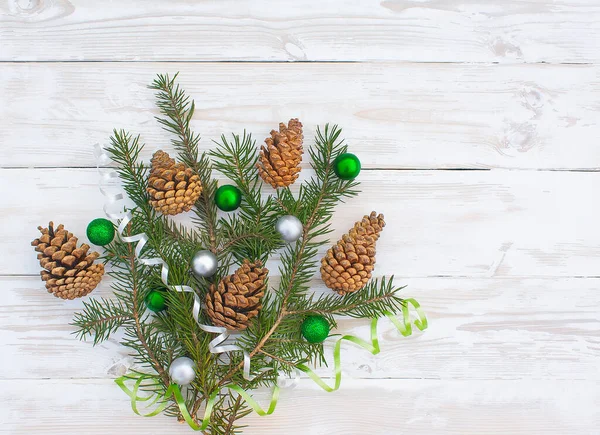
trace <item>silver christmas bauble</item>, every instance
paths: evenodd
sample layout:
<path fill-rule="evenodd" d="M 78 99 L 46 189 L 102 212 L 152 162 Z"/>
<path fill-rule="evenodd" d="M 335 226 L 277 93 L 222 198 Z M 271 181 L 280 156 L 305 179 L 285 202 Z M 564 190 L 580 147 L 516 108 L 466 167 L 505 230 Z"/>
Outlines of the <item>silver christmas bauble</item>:
<path fill-rule="evenodd" d="M 169 368 L 169 375 L 172 381 L 177 384 L 183 386 L 188 385 L 194 380 L 196 376 L 195 369 L 195 364 L 193 360 L 187 357 L 179 357 L 174 360 L 171 364 Z"/>
<path fill-rule="evenodd" d="M 289 242 L 293 242 L 299 239 L 303 232 L 303 227 L 301 221 L 296 217 L 292 215 L 284 215 L 278 219 L 276 223 L 275 228 L 279 233 L 284 241 Z"/>
<path fill-rule="evenodd" d="M 216 256 L 211 251 L 205 250 L 201 250 L 194 255 L 192 262 L 192 269 L 195 274 L 202 277 L 210 277 L 216 273 L 218 264 Z"/>

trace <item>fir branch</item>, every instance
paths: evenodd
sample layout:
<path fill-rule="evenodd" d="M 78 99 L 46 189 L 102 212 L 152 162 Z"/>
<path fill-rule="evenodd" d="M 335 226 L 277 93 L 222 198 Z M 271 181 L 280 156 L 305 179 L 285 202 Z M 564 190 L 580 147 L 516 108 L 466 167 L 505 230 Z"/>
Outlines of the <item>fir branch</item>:
<path fill-rule="evenodd" d="M 232 435 L 241 433 L 241 429 L 246 426 L 235 425 L 236 421 L 250 414 L 252 411 L 246 404 L 241 395 L 235 397 L 233 392 L 229 391 L 227 398 L 229 405 L 217 412 L 218 417 L 221 422 L 220 425 L 215 425 L 213 428 L 213 435 Z"/>
<path fill-rule="evenodd" d="M 317 248 L 328 241 L 315 242 L 314 239 L 330 232 L 329 222 L 331 218 L 334 205 L 339 201 L 357 194 L 355 188 L 358 184 L 354 182 L 341 180 L 333 174 L 333 161 L 338 154 L 345 152 L 346 148 L 338 139 L 341 132 L 335 125 L 331 130 L 327 124 L 323 134 L 318 128 L 314 150 L 311 146 L 309 151 L 316 176 L 301 186 L 298 201 L 294 200 L 289 188 L 283 189 L 278 196 L 282 203 L 290 209 L 301 210 L 300 219 L 303 223 L 303 233 L 301 239 L 293 246 L 289 244 L 282 256 L 281 279 L 277 294 L 277 299 L 262 309 L 261 316 L 266 320 L 268 329 L 249 353 L 251 358 L 259 353 L 287 316 L 288 303 L 303 299 L 316 264 Z M 238 365 L 228 371 L 218 385 L 223 385 L 243 367 L 243 360 Z M 274 313 L 275 317 L 271 320 L 269 315 Z"/>
<path fill-rule="evenodd" d="M 326 124 L 323 134 L 318 127 L 314 147 L 308 148 L 312 160 L 311 164 L 316 175 L 303 184 L 300 189 L 298 202 L 294 200 L 288 188 L 278 192 L 280 201 L 290 208 L 298 211 L 300 220 L 304 222 L 303 233 L 300 243 L 284 252 L 282 259 L 284 266 L 279 291 L 282 295 L 282 307 L 286 307 L 290 298 L 302 298 L 308 288 L 307 283 L 312 277 L 316 262 L 316 254 L 319 247 L 329 242 L 325 239 L 315 243 L 314 240 L 327 234 L 331 231 L 330 222 L 335 204 L 358 193 L 356 189 L 358 183 L 341 179 L 334 175 L 333 168 L 333 162 L 336 156 L 346 151 L 343 141 L 338 141 L 341 131 L 336 125 L 330 129 Z"/>
<path fill-rule="evenodd" d="M 232 180 L 242 193 L 243 199 L 238 212 L 230 215 L 219 221 L 225 240 L 221 248 L 222 252 L 228 250 L 240 261 L 246 258 L 253 260 L 259 258 L 265 262 L 273 250 L 282 246 L 281 238 L 275 229 L 275 222 L 278 216 L 278 208 L 272 196 L 262 197 L 261 192 L 261 182 L 256 165 L 258 158 L 258 153 L 252 136 L 244 131 L 243 137 L 233 134 L 230 141 L 223 135 L 220 142 L 215 142 L 216 148 L 208 153 L 213 157 L 214 167 L 225 176 Z"/>
<path fill-rule="evenodd" d="M 149 196 L 146 189 L 147 185 L 147 178 L 148 170 L 143 163 L 138 163 L 138 158 L 144 146 L 139 142 L 140 136 L 135 137 L 123 130 L 118 131 L 115 129 L 110 139 L 111 144 L 106 150 L 110 157 L 118 166 L 116 171 L 123 182 L 123 187 L 128 196 L 133 200 L 138 207 L 145 210 L 149 209 Z"/>
<path fill-rule="evenodd" d="M 171 78 L 167 75 L 159 75 L 149 87 L 157 92 L 156 94 L 157 106 L 166 118 L 156 117 L 157 121 L 162 125 L 164 129 L 176 135 L 178 139 L 173 139 L 172 143 L 179 152 L 181 160 L 189 167 L 196 169 L 198 161 L 198 144 L 201 138 L 191 130 L 190 125 L 195 109 L 195 104 L 175 82 L 178 75 L 178 73 Z"/>
<path fill-rule="evenodd" d="M 253 380 L 244 379 L 241 372 L 244 363 L 242 352 L 230 352 L 226 363 L 207 349 L 212 336 L 200 330 L 191 312 L 194 294 L 166 290 L 168 311 L 147 316 L 144 300 L 150 290 L 163 285 L 157 268 L 143 266 L 135 260 L 134 245 L 118 240 L 107 247 L 107 259 L 113 266 L 115 300 L 91 301 L 75 319 L 81 337 L 94 334 L 95 343 L 105 339 L 122 325 L 125 331 L 123 344 L 136 352 L 136 360 L 157 373 L 152 375 L 160 385 L 147 385 L 148 389 L 163 390 L 171 383 L 166 369 L 176 356 L 188 355 L 197 363 L 196 378 L 184 394 L 194 420 L 212 392 L 232 381 L 246 390 L 274 384 L 280 372 L 290 373 L 300 362 L 325 362 L 323 345 L 310 343 L 303 339 L 299 326 L 304 316 L 311 313 L 323 314 L 335 325 L 334 315 L 357 317 L 378 317 L 386 311 L 399 311 L 403 303 L 390 279 L 373 280 L 363 290 L 342 298 L 334 294 L 307 296 L 317 263 L 317 255 L 331 229 L 331 221 L 335 205 L 357 194 L 355 182 L 342 180 L 334 175 L 332 164 L 337 155 L 346 151 L 337 126 L 317 130 L 314 146 L 308 150 L 315 175 L 301 185 L 296 198 L 290 188 L 278 189 L 275 196 L 261 196 L 261 181 L 256 168 L 258 152 L 250 134 L 234 135 L 229 139 L 223 136 L 213 151 L 201 154 L 199 148 L 200 138 L 190 127 L 196 105 L 176 83 L 176 76 L 159 75 L 149 88 L 156 90 L 157 104 L 161 114 L 157 119 L 164 129 L 175 136 L 172 142 L 181 160 L 199 176 L 203 191 L 194 208 L 196 229 L 191 231 L 156 213 L 149 204 L 147 190 L 147 168 L 137 160 L 142 149 L 138 139 L 123 131 L 115 131 L 108 151 L 115 162 L 127 193 L 138 206 L 131 211 L 133 217 L 126 234 L 146 233 L 149 240 L 143 255 L 161 257 L 169 267 L 169 284 L 193 285 L 198 297 L 203 298 L 212 283 L 217 282 L 235 260 L 259 258 L 265 261 L 273 250 L 281 246 L 281 240 L 274 228 L 275 219 L 284 214 L 296 215 L 303 224 L 302 236 L 296 243 L 286 245 L 282 253 L 279 285 L 263 297 L 263 309 L 236 342 L 252 357 Z M 236 421 L 252 411 L 240 396 L 230 391 L 218 394 L 209 429 L 204 433 L 231 435 L 239 431 Z M 244 198 L 239 210 L 219 220 L 214 197 L 218 183 L 212 177 L 212 166 L 236 184 Z M 189 273 L 190 260 L 198 250 L 208 248 L 218 256 L 219 270 L 212 279 L 197 278 Z M 179 415 L 178 407 L 172 402 L 165 412 L 170 415 Z M 199 322 L 208 324 L 206 313 L 201 311 Z"/>
<path fill-rule="evenodd" d="M 297 363 L 292 361 L 288 361 L 280 357 L 268 352 L 263 348 L 259 352 L 268 357 L 274 360 L 279 362 L 284 365 L 286 365 L 293 368 L 297 365 Z"/>
<path fill-rule="evenodd" d="M 242 396 L 238 395 L 237 399 L 236 399 L 227 419 L 227 425 L 225 429 L 224 433 L 228 435 L 234 433 L 235 428 L 234 423 L 239 417 L 237 414 L 242 407 L 243 402 L 242 401 Z"/>
<path fill-rule="evenodd" d="M 158 373 L 161 378 L 165 388 L 170 384 L 170 378 L 164 369 L 162 364 L 160 364 L 153 350 L 150 346 L 146 338 L 142 324 L 141 317 L 143 312 L 139 309 L 142 305 L 141 299 L 139 296 L 139 282 L 137 278 L 136 255 L 132 244 L 127 242 L 127 246 L 129 255 L 128 261 L 130 270 L 132 274 L 132 288 L 133 310 L 132 314 L 135 322 L 135 335 L 146 352 L 148 361 L 150 362 L 154 370 Z M 128 224 L 127 229 L 128 236 L 132 235 L 131 228 L 131 224 Z"/>
<path fill-rule="evenodd" d="M 159 75 L 149 87 L 156 91 L 157 106 L 166 118 L 155 117 L 166 131 L 176 135 L 176 139 L 172 139 L 172 144 L 178 152 L 181 160 L 199 176 L 202 187 L 202 193 L 196 204 L 195 212 L 198 218 L 193 221 L 208 233 L 207 244 L 209 249 L 216 253 L 218 244 L 217 235 L 217 211 L 213 199 L 217 186 L 217 181 L 212 179 L 210 161 L 205 153 L 199 156 L 199 146 L 200 136 L 192 132 L 190 125 L 195 109 L 195 104 L 175 82 L 178 74 L 176 74 L 171 78 L 167 75 Z"/>
<path fill-rule="evenodd" d="M 300 303 L 297 304 L 295 310 L 288 310 L 288 315 L 295 315 L 318 314 L 331 316 L 336 315 L 342 315 L 357 318 L 377 318 L 382 316 L 387 312 L 396 312 L 400 311 L 404 302 L 397 294 L 400 291 L 406 287 L 393 287 L 393 276 L 388 279 L 384 278 L 370 280 L 365 287 L 359 291 L 342 296 L 335 294 L 322 295 L 315 300 L 314 296 L 306 299 Z"/>
<path fill-rule="evenodd" d="M 145 315 L 145 305 L 144 300 L 148 290 L 148 275 L 144 270 L 144 266 L 137 263 L 133 245 L 117 240 L 106 247 L 108 260 L 112 266 L 110 274 L 114 281 L 112 286 L 116 300 L 93 300 L 85 305 L 84 312 L 75 315 L 74 324 L 80 328 L 76 333 L 82 338 L 89 333 L 95 334 L 94 340 L 96 344 L 106 338 L 120 326 L 124 326 L 125 334 L 122 344 L 134 351 L 136 360 L 143 364 L 151 367 L 158 375 L 165 390 L 169 384 L 169 378 L 163 367 L 166 363 L 166 353 L 172 345 L 167 343 L 166 339 L 158 334 L 152 325 L 144 323 Z M 139 228 L 132 229 L 134 222 L 140 221 L 135 219 L 126 226 L 127 235 L 139 232 Z M 135 208 L 134 216 L 144 213 Z"/>
<path fill-rule="evenodd" d="M 258 232 L 239 233 L 241 234 L 234 235 L 225 243 L 220 247 L 218 252 L 222 252 L 230 250 L 237 245 L 238 245 L 249 240 L 253 240 L 257 239 L 262 241 L 266 243 L 272 240 L 266 236 L 262 233 L 257 231 Z"/>
<path fill-rule="evenodd" d="M 93 344 L 95 345 L 109 338 L 111 334 L 115 332 L 121 327 L 132 322 L 133 318 L 128 310 L 117 300 L 111 300 L 103 298 L 99 300 L 93 299 L 83 302 L 83 311 L 79 313 L 75 313 L 73 321 L 71 324 L 80 328 L 73 333 L 81 340 L 85 339 L 88 336 L 93 336 Z"/>
<path fill-rule="evenodd" d="M 215 168 L 224 175 L 233 181 L 242 192 L 244 200 L 240 208 L 249 219 L 259 221 L 265 216 L 262 213 L 264 206 L 261 200 L 260 181 L 256 164 L 258 160 L 258 153 L 252 136 L 244 131 L 243 136 L 233 134 L 231 143 L 223 134 L 220 142 L 213 141 L 217 147 L 208 152 L 213 159 Z"/>

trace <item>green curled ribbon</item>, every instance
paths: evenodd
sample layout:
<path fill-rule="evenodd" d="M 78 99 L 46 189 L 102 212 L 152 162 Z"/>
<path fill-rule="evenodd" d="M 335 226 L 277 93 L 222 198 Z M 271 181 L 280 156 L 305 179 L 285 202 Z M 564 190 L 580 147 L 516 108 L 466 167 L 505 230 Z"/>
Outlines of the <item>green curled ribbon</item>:
<path fill-rule="evenodd" d="M 312 380 L 327 392 L 332 392 L 338 390 L 341 384 L 342 375 L 341 358 L 341 345 L 344 340 L 354 343 L 362 347 L 374 355 L 378 354 L 381 350 L 377 334 L 377 327 L 379 320 L 375 318 L 371 320 L 370 333 L 370 342 L 355 336 L 349 335 L 342 336 L 336 343 L 334 349 L 334 373 L 335 381 L 333 387 L 329 386 L 326 382 L 311 369 L 307 366 L 303 364 L 298 364 L 297 368 L 308 375 Z M 409 337 L 412 333 L 412 323 L 409 311 L 409 305 L 413 306 L 419 318 L 414 320 L 414 324 L 418 329 L 422 331 L 427 328 L 428 324 L 426 316 L 420 305 L 416 300 L 411 298 L 404 300 L 402 307 L 402 321 L 398 320 L 394 314 L 390 312 L 386 312 L 385 314 L 404 337 Z"/>
<path fill-rule="evenodd" d="M 196 431 L 204 430 L 208 427 L 216 399 L 219 390 L 214 390 L 208 398 L 203 418 L 199 425 L 190 414 L 180 389 L 178 385 L 172 383 L 162 395 L 157 393 L 142 397 L 138 394 L 143 382 L 151 377 L 141 373 L 137 378 L 130 375 L 123 376 L 115 380 L 118 386 L 130 397 L 132 410 L 138 415 L 146 417 L 157 416 L 169 406 L 169 398 L 173 396 L 184 419 L 191 428 Z M 341 368 L 341 345 L 344 340 L 349 341 L 358 345 L 375 355 L 381 351 L 377 334 L 377 326 L 380 319 L 372 319 L 370 330 L 370 342 L 355 336 L 349 335 L 342 336 L 336 343 L 334 349 L 334 373 L 335 379 L 334 386 L 331 387 L 309 367 L 303 364 L 297 364 L 297 369 L 305 373 L 316 383 L 329 393 L 335 391 L 340 388 L 342 375 Z M 400 333 L 406 337 L 412 335 L 412 323 L 421 331 L 427 328 L 428 324 L 427 319 L 418 302 L 413 299 L 406 299 L 402 307 L 402 320 L 398 320 L 394 314 L 386 311 L 385 315 L 392 322 Z M 256 413 L 261 416 L 271 415 L 275 410 L 279 399 L 280 386 L 274 385 L 269 406 L 266 412 L 251 395 L 241 387 L 235 384 L 230 384 L 223 387 L 237 392 Z M 150 402 L 145 406 L 149 408 L 156 405 L 155 409 L 147 413 L 143 413 L 138 410 L 137 402 Z M 411 321 L 409 310 L 411 304 L 419 318 Z M 136 380 L 132 389 L 127 388 L 126 381 Z M 151 386 L 157 386 L 160 384 L 156 381 Z"/>
<path fill-rule="evenodd" d="M 142 383 L 150 377 L 142 374 L 139 377 L 123 376 L 115 380 L 115 383 L 130 397 L 132 410 L 138 415 L 145 417 L 152 417 L 157 415 L 164 411 L 169 405 L 169 398 L 173 396 L 184 419 L 191 428 L 196 431 L 204 430 L 208 427 L 216 399 L 219 389 L 215 390 L 208 398 L 203 418 L 199 424 L 193 419 L 188 409 L 178 384 L 170 384 L 163 395 L 157 393 L 149 396 L 141 396 L 138 394 Z M 273 389 L 271 400 L 268 409 L 265 411 L 249 393 L 239 386 L 234 384 L 230 384 L 223 387 L 237 392 L 258 415 L 263 416 L 270 415 L 275 411 L 279 396 L 280 387 L 276 385 Z M 153 410 L 147 413 L 143 413 L 138 410 L 137 402 L 150 402 L 145 406 L 148 408 L 157 405 Z M 136 379 L 132 389 L 127 388 L 126 381 Z M 159 384 L 156 382 L 150 386 Z"/>

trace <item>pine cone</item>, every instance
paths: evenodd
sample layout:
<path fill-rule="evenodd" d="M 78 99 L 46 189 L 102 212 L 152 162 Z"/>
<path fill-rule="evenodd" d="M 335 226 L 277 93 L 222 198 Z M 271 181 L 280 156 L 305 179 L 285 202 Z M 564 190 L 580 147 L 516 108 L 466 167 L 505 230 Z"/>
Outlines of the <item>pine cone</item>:
<path fill-rule="evenodd" d="M 355 292 L 363 288 L 371 277 L 375 262 L 375 245 L 385 224 L 383 215 L 373 211 L 369 216 L 365 215 L 361 221 L 355 223 L 354 227 L 338 241 L 336 245 L 329 249 L 321 262 L 321 277 L 327 286 L 342 295 Z"/>
<path fill-rule="evenodd" d="M 31 243 L 39 253 L 37 257 L 40 261 L 40 265 L 45 269 L 41 271 L 42 280 L 46 282 L 46 287 L 49 293 L 53 293 L 57 297 L 64 299 L 72 299 L 89 294 L 97 285 L 100 281 L 104 272 L 104 264 L 92 264 L 100 255 L 96 252 L 88 252 L 91 246 L 84 244 L 77 248 L 78 239 L 71 233 L 65 230 L 62 224 L 55 229 L 53 223 L 49 221 L 49 228 L 38 227 L 42 235 Z"/>
<path fill-rule="evenodd" d="M 266 279 L 268 272 L 260 260 L 251 263 L 245 259 L 243 265 L 233 274 L 222 279 L 217 286 L 213 284 L 206 297 L 206 310 L 214 325 L 224 327 L 231 330 L 242 330 L 246 329 L 251 319 L 257 315 L 262 306 L 261 302 L 266 285 Z"/>
<path fill-rule="evenodd" d="M 160 150 L 155 152 L 151 160 L 151 171 L 149 177 L 147 190 L 151 197 L 150 202 L 153 207 L 165 215 L 175 215 L 190 210 L 200 196 L 202 189 L 198 175 L 194 174 L 191 168 L 182 163 L 177 163 L 165 152 Z"/>
<path fill-rule="evenodd" d="M 257 165 L 260 177 L 274 188 L 288 186 L 295 182 L 301 169 L 300 165 L 303 151 L 302 145 L 303 139 L 302 128 L 302 124 L 297 118 L 289 120 L 287 128 L 284 123 L 279 123 L 279 132 L 271 130 L 271 137 L 265 139 L 266 146 L 261 146 L 259 158 Z"/>

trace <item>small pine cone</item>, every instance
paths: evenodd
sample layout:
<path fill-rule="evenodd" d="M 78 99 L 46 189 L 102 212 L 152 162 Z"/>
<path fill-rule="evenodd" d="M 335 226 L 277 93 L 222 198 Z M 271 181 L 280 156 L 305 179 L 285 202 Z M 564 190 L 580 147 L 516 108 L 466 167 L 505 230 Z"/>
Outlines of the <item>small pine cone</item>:
<path fill-rule="evenodd" d="M 161 150 L 155 152 L 151 160 L 151 169 L 149 177 L 147 190 L 150 196 L 150 202 L 153 207 L 165 215 L 175 215 L 180 213 L 189 211 L 201 194 L 202 188 L 198 175 L 194 174 L 191 168 L 182 163 L 177 163 L 165 152 Z"/>
<path fill-rule="evenodd" d="M 41 271 L 42 280 L 46 282 L 46 287 L 49 293 L 53 293 L 57 297 L 64 299 L 72 299 L 89 294 L 99 284 L 104 272 L 104 264 L 93 264 L 100 255 L 96 252 L 89 252 L 90 246 L 83 243 L 78 249 L 77 245 L 78 239 L 71 233 L 65 230 L 62 224 L 55 229 L 52 221 L 47 228 L 37 227 L 43 235 L 30 243 L 39 253 L 37 257 L 40 261 L 40 265 L 45 269 Z"/>
<path fill-rule="evenodd" d="M 261 302 L 266 285 L 266 279 L 268 272 L 260 260 L 251 263 L 246 259 L 241 267 L 233 274 L 222 279 L 216 287 L 213 283 L 206 297 L 206 310 L 214 325 L 224 327 L 230 330 L 243 330 L 247 328 L 251 319 L 257 315 L 262 306 Z"/>
<path fill-rule="evenodd" d="M 365 215 L 361 221 L 355 223 L 354 227 L 346 234 L 331 248 L 327 252 L 325 256 L 321 261 L 321 277 L 327 286 L 342 295 L 355 292 L 363 288 L 371 277 L 375 262 L 376 243 L 382 230 L 385 225 L 384 216 L 373 211 L 369 216 Z"/>
<path fill-rule="evenodd" d="M 289 120 L 287 128 L 284 123 L 279 123 L 279 132 L 271 130 L 271 137 L 265 139 L 266 146 L 262 145 L 257 166 L 260 175 L 263 180 L 274 188 L 289 186 L 295 182 L 301 169 L 300 164 L 302 159 L 303 149 L 302 145 L 303 141 L 302 124 L 297 118 Z"/>

